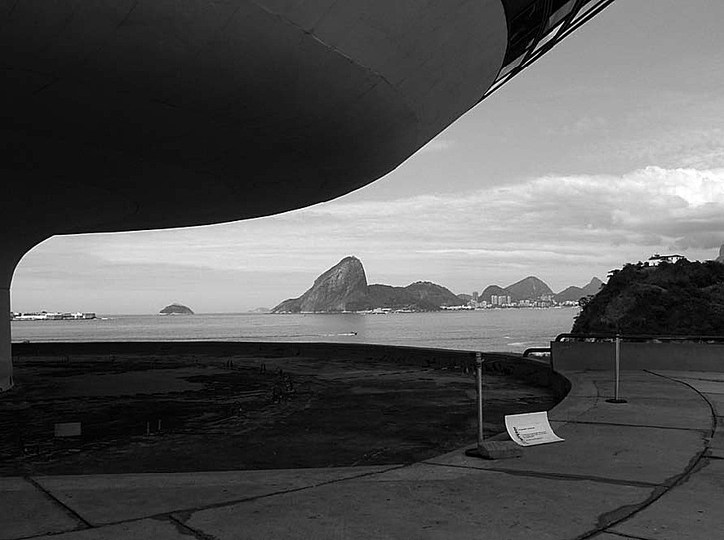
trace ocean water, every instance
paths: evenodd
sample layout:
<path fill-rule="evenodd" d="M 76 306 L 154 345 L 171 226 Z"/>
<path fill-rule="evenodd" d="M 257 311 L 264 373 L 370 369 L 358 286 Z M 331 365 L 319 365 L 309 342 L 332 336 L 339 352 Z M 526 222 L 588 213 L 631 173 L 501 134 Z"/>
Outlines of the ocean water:
<path fill-rule="evenodd" d="M 83 321 L 14 321 L 10 324 L 13 342 L 80 341 L 170 341 L 193 340 L 228 341 L 274 341 L 367 343 L 468 350 L 521 352 L 530 347 L 546 346 L 558 334 L 570 331 L 579 308 L 552 308 L 548 309 L 516 309 L 371 315 L 351 314 L 198 314 L 190 316 L 132 315 L 101 315 L 99 319 Z"/>

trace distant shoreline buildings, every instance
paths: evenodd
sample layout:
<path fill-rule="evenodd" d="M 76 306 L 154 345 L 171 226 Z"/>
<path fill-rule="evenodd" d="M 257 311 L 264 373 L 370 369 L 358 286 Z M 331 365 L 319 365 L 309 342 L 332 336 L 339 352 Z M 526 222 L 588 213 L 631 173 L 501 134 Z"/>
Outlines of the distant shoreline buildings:
<path fill-rule="evenodd" d="M 558 302 L 554 300 L 553 295 L 543 295 L 534 300 L 528 299 L 513 301 L 509 295 L 491 295 L 490 303 L 485 300 L 473 299 L 469 300 L 466 304 L 454 306 L 441 306 L 441 310 L 474 310 L 497 309 L 545 308 L 568 307 L 579 307 L 579 300 L 569 300 Z"/>
<path fill-rule="evenodd" d="M 659 266 L 662 263 L 674 264 L 681 260 L 687 260 L 683 255 L 676 254 L 670 255 L 661 255 L 656 253 L 651 257 L 643 264 L 644 266 L 653 267 Z"/>
<path fill-rule="evenodd" d="M 10 312 L 10 317 L 11 321 L 38 321 L 61 320 L 91 320 L 97 318 L 95 313 L 91 312 L 77 312 L 73 313 L 69 312 L 52 312 L 42 311 L 40 312 L 29 312 L 25 313 L 15 312 Z"/>

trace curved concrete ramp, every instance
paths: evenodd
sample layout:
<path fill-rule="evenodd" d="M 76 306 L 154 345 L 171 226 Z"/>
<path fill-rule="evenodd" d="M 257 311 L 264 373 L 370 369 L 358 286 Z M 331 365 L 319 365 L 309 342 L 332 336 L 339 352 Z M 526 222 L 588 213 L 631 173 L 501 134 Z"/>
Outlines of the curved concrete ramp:
<path fill-rule="evenodd" d="M 719 413 L 724 402 L 724 377 L 697 372 L 626 372 L 621 388 L 627 404 L 606 403 L 611 394 L 610 374 L 603 372 L 566 373 L 574 384 L 570 394 L 551 414 L 554 428 L 566 442 L 525 449 L 522 459 L 488 462 L 466 457 L 463 450 L 410 466 L 341 469 L 188 474 L 16 478 L 3 482 L 0 539 L 64 532 L 55 538 L 81 540 L 144 537 L 164 539 L 212 538 L 450 538 L 531 539 L 592 538 L 610 540 L 630 537 L 649 540 L 718 538 L 724 502 L 721 496 L 724 481 L 723 448 Z M 21 516 L 15 503 L 21 496 L 27 513 Z"/>

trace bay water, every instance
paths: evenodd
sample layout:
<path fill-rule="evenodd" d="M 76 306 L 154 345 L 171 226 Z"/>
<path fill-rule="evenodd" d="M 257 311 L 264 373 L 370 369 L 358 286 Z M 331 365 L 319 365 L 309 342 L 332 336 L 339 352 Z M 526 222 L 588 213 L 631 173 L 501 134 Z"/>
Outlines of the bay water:
<path fill-rule="evenodd" d="M 546 309 L 501 309 L 470 311 L 451 311 L 420 313 L 364 314 L 257 314 L 253 313 L 177 315 L 100 315 L 98 319 L 71 321 L 14 321 L 10 324 L 13 342 L 150 341 L 176 341 L 197 340 L 220 341 L 274 341 L 367 343 L 465 350 L 522 352 L 528 347 L 544 347 L 560 333 L 570 332 L 578 308 L 550 308 Z"/>

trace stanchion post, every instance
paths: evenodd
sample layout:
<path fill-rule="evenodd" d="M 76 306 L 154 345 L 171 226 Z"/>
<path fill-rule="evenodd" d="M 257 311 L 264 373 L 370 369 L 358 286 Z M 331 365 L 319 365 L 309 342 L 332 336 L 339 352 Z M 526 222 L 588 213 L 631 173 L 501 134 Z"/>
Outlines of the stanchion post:
<path fill-rule="evenodd" d="M 626 400 L 620 398 L 619 386 L 620 384 L 620 353 L 621 339 L 620 334 L 617 333 L 615 337 L 614 372 L 614 398 L 606 400 L 607 402 L 612 403 L 626 403 Z"/>
<path fill-rule="evenodd" d="M 477 441 L 479 446 L 484 442 L 483 421 L 483 416 L 484 412 L 483 407 L 483 395 L 482 372 L 483 359 L 481 352 L 476 352 L 476 366 L 477 388 L 477 397 L 478 419 L 478 436 Z"/>
<path fill-rule="evenodd" d="M 619 392 L 620 370 L 620 336 L 621 335 L 617 334 L 615 340 L 615 395 L 614 397 L 618 402 L 619 398 Z"/>
<path fill-rule="evenodd" d="M 466 451 L 466 455 L 491 460 L 518 457 L 521 455 L 520 449 L 513 441 L 490 441 L 486 442 L 484 438 L 483 421 L 484 417 L 483 394 L 483 367 L 484 359 L 481 352 L 475 352 L 476 370 L 478 430 L 476 448 L 470 449 Z"/>

